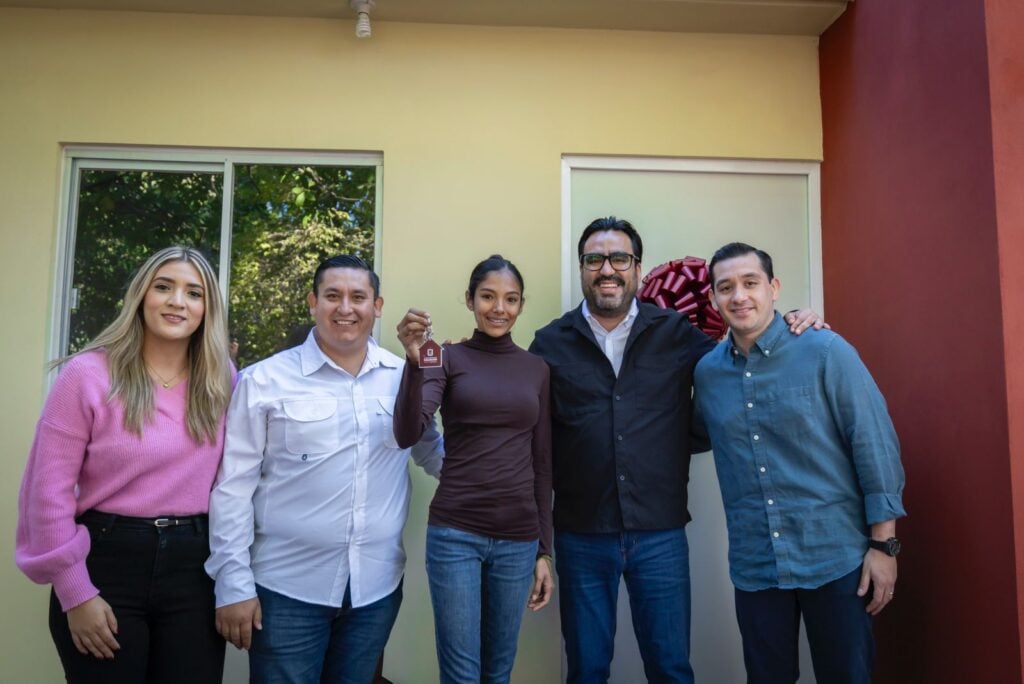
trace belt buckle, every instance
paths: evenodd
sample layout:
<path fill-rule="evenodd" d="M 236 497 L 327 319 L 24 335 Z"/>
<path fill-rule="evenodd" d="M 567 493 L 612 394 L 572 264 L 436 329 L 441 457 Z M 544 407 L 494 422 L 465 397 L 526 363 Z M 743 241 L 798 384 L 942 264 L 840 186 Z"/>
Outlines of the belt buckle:
<path fill-rule="evenodd" d="M 177 520 L 170 518 L 158 518 L 153 521 L 154 526 L 157 528 L 162 528 L 177 525 Z"/>

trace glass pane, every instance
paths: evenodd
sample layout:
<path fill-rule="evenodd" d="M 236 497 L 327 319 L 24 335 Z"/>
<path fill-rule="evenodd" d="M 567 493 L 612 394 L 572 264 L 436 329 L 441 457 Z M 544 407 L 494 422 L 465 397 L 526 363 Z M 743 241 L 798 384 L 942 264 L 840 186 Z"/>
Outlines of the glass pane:
<path fill-rule="evenodd" d="M 153 251 L 175 244 L 192 246 L 202 250 L 216 269 L 219 257 L 223 174 L 204 172 L 179 172 L 82 169 L 80 178 L 69 326 L 68 354 L 79 350 L 113 320 L 122 303 L 124 291 L 133 272 Z"/>
<path fill-rule="evenodd" d="M 345 253 L 357 255 L 373 265 L 375 226 L 375 167 L 346 167 L 239 165 L 235 167 L 233 206 L 232 260 L 229 299 L 231 333 L 238 344 L 237 365 L 241 368 L 301 341 L 311 322 L 305 297 L 311 288 L 310 279 L 318 263 L 327 257 Z"/>

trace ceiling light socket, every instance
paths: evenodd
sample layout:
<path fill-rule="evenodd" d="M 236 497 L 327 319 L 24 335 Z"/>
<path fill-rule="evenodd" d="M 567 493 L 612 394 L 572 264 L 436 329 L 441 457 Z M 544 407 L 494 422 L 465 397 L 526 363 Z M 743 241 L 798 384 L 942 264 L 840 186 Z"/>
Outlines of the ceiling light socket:
<path fill-rule="evenodd" d="M 367 38 L 371 36 L 370 13 L 375 7 L 375 0 L 351 0 L 350 4 L 352 8 L 357 14 L 355 33 L 357 38 Z"/>

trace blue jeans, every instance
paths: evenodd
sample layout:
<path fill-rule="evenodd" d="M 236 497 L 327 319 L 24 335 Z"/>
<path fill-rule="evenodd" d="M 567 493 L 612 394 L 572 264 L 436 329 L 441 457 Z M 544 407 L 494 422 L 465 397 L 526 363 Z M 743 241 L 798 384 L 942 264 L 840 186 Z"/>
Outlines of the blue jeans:
<path fill-rule="evenodd" d="M 475 683 L 504 684 L 509 682 L 517 647 L 520 625 L 532 584 L 538 543 L 495 539 L 451 528 L 431 525 L 427 529 L 426 548 L 426 566 L 433 608 L 441 684 L 466 684 Z"/>
<path fill-rule="evenodd" d="M 743 640 L 744 658 L 750 684 L 793 684 L 799 677 L 798 638 L 801 613 L 803 616 L 817 681 L 838 684 L 870 684 L 875 652 L 872 631 L 872 618 L 865 610 L 869 598 L 856 596 L 861 571 L 860 567 L 847 575 L 816 589 L 770 589 L 752 592 L 736 590 L 736 612 Z"/>
<path fill-rule="evenodd" d="M 684 529 L 596 534 L 555 532 L 556 563 L 560 587 L 560 613 L 568 666 L 567 684 L 608 682 L 613 654 L 618 593 L 620 578 L 624 578 L 629 597 L 633 624 L 647 679 L 652 683 L 693 683 L 694 677 L 689 661 L 690 595 L 688 564 L 688 545 Z"/>
<path fill-rule="evenodd" d="M 402 584 L 391 594 L 371 604 L 356 608 L 351 607 L 350 589 L 346 588 L 342 608 L 306 603 L 269 590 L 260 586 L 256 587 L 262 610 L 262 630 L 254 630 L 249 656 L 250 668 L 250 681 L 259 684 L 316 684 L 321 682 L 335 684 L 372 684 L 378 660 L 388 639 L 402 600 Z"/>

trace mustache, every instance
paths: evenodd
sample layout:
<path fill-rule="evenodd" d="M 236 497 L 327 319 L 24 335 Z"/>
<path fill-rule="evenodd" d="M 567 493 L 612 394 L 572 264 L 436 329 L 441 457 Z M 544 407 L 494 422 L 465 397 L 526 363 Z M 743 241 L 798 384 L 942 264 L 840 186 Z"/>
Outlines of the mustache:
<path fill-rule="evenodd" d="M 604 276 L 600 277 L 593 282 L 595 287 L 601 286 L 600 285 L 605 282 L 611 282 L 619 285 L 625 287 L 625 281 L 621 277 L 615 276 Z"/>

